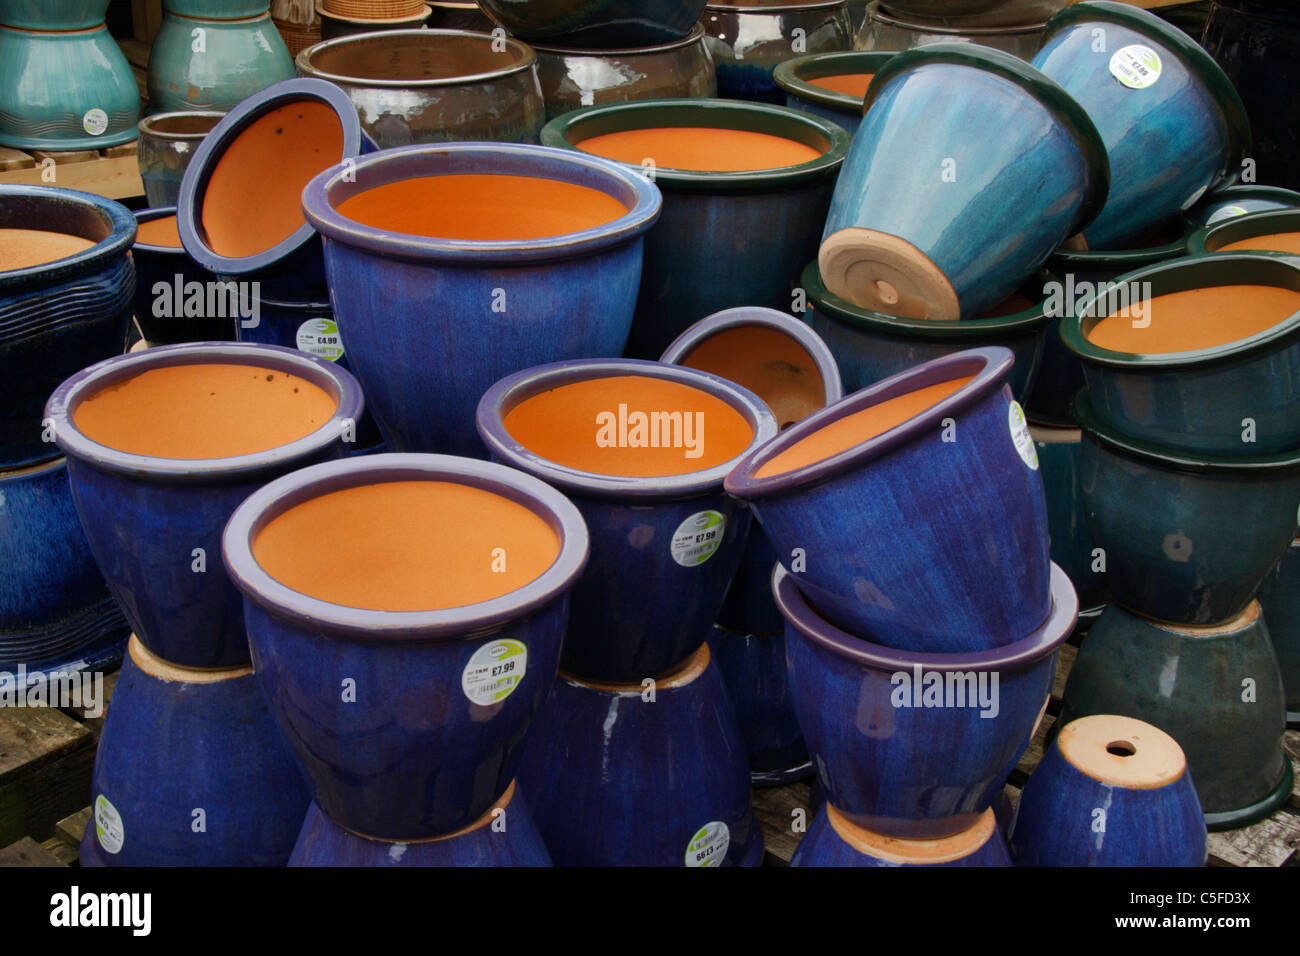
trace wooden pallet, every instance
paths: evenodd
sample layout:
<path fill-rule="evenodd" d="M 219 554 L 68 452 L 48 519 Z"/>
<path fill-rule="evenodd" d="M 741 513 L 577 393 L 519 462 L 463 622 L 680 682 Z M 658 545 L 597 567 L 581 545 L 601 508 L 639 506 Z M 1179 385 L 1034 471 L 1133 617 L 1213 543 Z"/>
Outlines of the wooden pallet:
<path fill-rule="evenodd" d="M 14 149 L 0 146 L 0 184 L 48 185 L 87 191 L 112 199 L 121 199 L 145 195 L 137 163 L 137 142 L 132 142 L 97 150 L 53 151 Z"/>

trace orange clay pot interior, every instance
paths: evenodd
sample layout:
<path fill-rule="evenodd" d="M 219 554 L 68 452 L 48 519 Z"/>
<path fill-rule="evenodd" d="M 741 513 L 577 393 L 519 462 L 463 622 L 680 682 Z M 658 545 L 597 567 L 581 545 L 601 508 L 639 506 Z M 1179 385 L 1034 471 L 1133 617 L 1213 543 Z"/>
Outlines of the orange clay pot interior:
<path fill-rule="evenodd" d="M 1215 251 L 1255 250 L 1285 252 L 1300 255 L 1300 233 L 1292 232 L 1276 233 L 1252 237 L 1227 244 Z"/>
<path fill-rule="evenodd" d="M 62 233 L 28 229 L 0 228 L 0 272 L 22 269 L 58 260 L 90 248 L 97 243 L 78 236 Z"/>
<path fill-rule="evenodd" d="M 813 357 L 793 338 L 776 329 L 755 325 L 731 327 L 712 335 L 698 344 L 679 364 L 711 373 L 741 385 L 762 398 L 772 411 L 780 428 L 801 420 L 825 405 L 826 399 L 823 381 Z"/>
<path fill-rule="evenodd" d="M 575 144 L 580 150 L 630 164 L 643 165 L 648 159 L 658 168 L 719 172 L 762 170 L 798 165 L 817 159 L 823 152 L 796 141 L 769 134 L 735 129 L 698 127 L 663 127 L 620 131 L 591 137 Z"/>
<path fill-rule="evenodd" d="M 1209 348 L 1233 342 L 1267 330 L 1300 310 L 1300 292 L 1267 286 L 1251 285 L 1229 285 L 1181 291 L 1156 296 L 1133 307 L 1112 313 L 1095 324 L 1087 333 L 1088 340 L 1096 346 L 1113 351 L 1137 354 L 1162 354 Z"/>
<path fill-rule="evenodd" d="M 137 244 L 179 249 L 183 247 L 179 235 L 176 215 L 171 215 L 139 223 L 137 231 Z"/>
<path fill-rule="evenodd" d="M 845 74 L 821 77 L 807 80 L 810 84 L 824 89 L 860 98 L 864 97 L 875 74 Z"/>

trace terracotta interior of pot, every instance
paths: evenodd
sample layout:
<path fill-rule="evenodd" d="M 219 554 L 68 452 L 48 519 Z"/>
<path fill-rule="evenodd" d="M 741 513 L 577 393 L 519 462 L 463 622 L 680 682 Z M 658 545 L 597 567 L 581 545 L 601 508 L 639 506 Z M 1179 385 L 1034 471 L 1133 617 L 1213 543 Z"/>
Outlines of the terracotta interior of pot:
<path fill-rule="evenodd" d="M 256 365 L 204 362 L 155 367 L 99 388 L 78 401 L 72 411 L 73 424 L 89 439 L 106 447 L 133 454 L 181 460 L 217 459 L 259 453 L 307 436 L 328 423 L 339 405 L 336 397 L 318 385 L 295 374 Z"/>
<path fill-rule="evenodd" d="M 915 840 L 892 837 L 869 830 L 854 823 L 828 803 L 827 814 L 834 830 L 842 839 L 861 853 L 890 862 L 917 865 L 934 864 L 956 860 L 969 856 L 982 847 L 994 834 L 996 822 L 992 809 L 987 809 L 970 828 L 950 836 L 928 840 Z"/>
<path fill-rule="evenodd" d="M 1264 234 L 1224 244 L 1211 251 L 1227 251 L 1250 250 L 1284 252 L 1300 256 L 1300 232 L 1284 232 Z"/>
<path fill-rule="evenodd" d="M 1107 312 L 1099 321 L 1085 322 L 1085 336 L 1093 345 L 1116 352 L 1156 355 L 1212 348 L 1240 340 L 1267 330 L 1300 311 L 1300 291 L 1265 285 L 1223 285 L 1172 292 L 1130 302 L 1123 301 L 1126 286 L 1120 285 L 1111 299 L 1097 310 Z"/>
<path fill-rule="evenodd" d="M 661 477 L 709 470 L 739 457 L 753 441 L 754 429 L 744 415 L 729 403 L 698 387 L 648 375 L 607 375 L 570 382 L 532 395 L 512 405 L 504 414 L 503 426 L 512 438 L 529 451 L 556 464 L 597 475 L 636 477 Z"/>
<path fill-rule="evenodd" d="M 527 61 L 528 51 L 517 43 L 498 44 L 489 34 L 456 35 L 428 32 L 424 36 L 368 34 L 313 51 L 309 59 L 309 66 L 320 73 L 343 78 L 364 85 L 366 80 L 397 81 L 409 84 L 469 77 L 516 68 Z"/>
<path fill-rule="evenodd" d="M 90 248 L 111 235 L 112 225 L 105 215 L 94 209 L 77 204 L 64 202 L 43 202 L 34 210 L 27 197 L 15 196 L 10 202 L 0 198 L 0 272 L 21 269 L 56 261 Z"/>
<path fill-rule="evenodd" d="M 179 249 L 183 248 L 178 229 L 176 215 L 173 214 L 138 223 L 136 244 Z"/>
<path fill-rule="evenodd" d="M 164 136 L 204 136 L 222 119 L 222 115 L 207 115 L 200 113 L 178 113 L 174 114 L 147 117 L 143 122 L 148 133 Z"/>
<path fill-rule="evenodd" d="M 831 91 L 855 97 L 860 99 L 865 98 L 867 89 L 874 77 L 874 73 L 847 73 L 806 79 L 809 84 Z"/>
<path fill-rule="evenodd" d="M 721 330 L 709 336 L 692 349 L 678 364 L 712 373 L 737 383 L 758 395 L 772 411 L 781 429 L 801 420 L 826 405 L 825 386 L 818 366 L 808 350 L 791 336 L 774 328 L 758 325 L 740 325 Z"/>
<path fill-rule="evenodd" d="M 828 146 L 819 149 L 794 139 L 755 130 L 722 127 L 680 126 L 658 126 L 621 130 L 589 136 L 576 141 L 575 145 L 583 151 L 629 164 L 659 168 L 711 172 L 732 172 L 777 169 L 809 163 L 823 155 Z"/>
<path fill-rule="evenodd" d="M 21 269 L 56 261 L 93 247 L 95 242 L 81 237 L 64 233 L 30 229 L 0 228 L 0 272 Z"/>
<path fill-rule="evenodd" d="M 1063 728 L 1058 737 L 1057 745 L 1066 761 L 1083 773 L 1099 782 L 1131 789 L 1148 789 L 1162 787 L 1179 779 L 1185 770 L 1185 757 L 1174 739 L 1154 726 L 1133 718 L 1111 715 L 1094 715 L 1074 720 Z"/>

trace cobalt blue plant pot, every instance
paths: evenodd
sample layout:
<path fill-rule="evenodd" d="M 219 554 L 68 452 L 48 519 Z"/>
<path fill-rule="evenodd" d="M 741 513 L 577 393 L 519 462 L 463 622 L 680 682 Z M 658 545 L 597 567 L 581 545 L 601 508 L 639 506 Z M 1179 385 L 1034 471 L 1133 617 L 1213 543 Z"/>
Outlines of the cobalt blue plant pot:
<path fill-rule="evenodd" d="M 821 809 L 790 862 L 791 867 L 902 867 L 925 866 L 962 867 L 1011 866 L 1011 861 L 1006 842 L 998 828 L 993 809 L 986 810 L 970 828 L 945 838 L 924 840 L 910 840 L 886 836 L 856 825 L 828 803 Z"/>
<path fill-rule="evenodd" d="M 255 670 L 269 705 L 310 780 L 313 799 L 322 812 L 344 828 L 382 840 L 407 841 L 448 834 L 474 823 L 503 794 L 513 778 L 532 719 L 554 681 L 569 610 L 569 591 L 587 562 L 588 538 L 580 513 L 560 493 L 533 478 L 495 464 L 445 456 L 390 454 L 356 457 L 298 470 L 253 493 L 233 514 L 223 535 L 226 570 L 242 593 Z M 385 611 L 347 607 L 295 591 L 273 578 L 254 558 L 253 541 L 269 523 L 295 506 L 346 489 L 408 481 L 447 482 L 474 487 L 515 502 L 539 516 L 559 540 L 559 557 L 541 576 L 496 598 L 439 610 Z M 519 663 L 509 678 L 486 680 L 486 669 L 505 656 Z M 381 527 L 355 529 L 361 539 L 386 533 Z"/>
<path fill-rule="evenodd" d="M 1199 229 L 1217 224 L 1234 217 L 1275 210 L 1300 208 L 1300 192 L 1275 186 L 1248 184 L 1236 184 L 1214 190 L 1207 194 L 1184 214 L 1184 221 L 1191 229 Z"/>
<path fill-rule="evenodd" d="M 1031 63 L 1072 95 L 1092 119 L 1104 140 L 1112 181 L 1105 205 L 1082 233 L 1089 250 L 1116 249 L 1162 222 L 1178 216 L 1209 190 L 1235 178 L 1251 145 L 1250 125 L 1242 101 L 1221 68 L 1191 37 L 1151 12 L 1108 0 L 1090 0 L 1064 8 L 1048 21 L 1041 46 Z"/>
<path fill-rule="evenodd" d="M 1207 858 L 1206 824 L 1182 749 L 1170 735 L 1150 724 L 1132 718 L 1101 714 L 1074 720 L 1057 735 L 1023 789 L 1009 839 L 1017 866 L 1204 866 Z"/>
<path fill-rule="evenodd" d="M 1278 661 L 1285 691 L 1288 727 L 1300 730 L 1300 538 L 1292 543 L 1260 588 L 1259 595 L 1270 636 Z"/>
<path fill-rule="evenodd" d="M 726 98 L 771 103 L 783 103 L 784 94 L 773 78 L 774 69 L 782 62 L 802 53 L 818 53 L 851 50 L 853 38 L 852 22 L 846 3 L 841 0 L 760 0 L 756 2 L 741 0 L 737 2 L 709 2 L 700 18 L 707 35 L 706 41 L 715 64 L 719 95 Z"/>
<path fill-rule="evenodd" d="M 308 792 L 249 667 L 220 670 L 188 670 L 160 660 L 133 637 L 112 697 L 96 755 L 92 789 L 92 817 L 82 842 L 82 866 L 282 866 L 287 863 L 309 802 Z"/>
<path fill-rule="evenodd" d="M 826 618 L 849 632 L 886 646 L 936 653 L 968 653 L 1013 644 L 1040 627 L 1052 611 L 1047 512 L 1036 454 L 1023 415 L 1005 384 L 1013 356 L 1004 348 L 990 347 L 945 356 L 882 381 L 802 421 L 746 456 L 726 478 L 727 492 L 750 503 L 782 563 L 796 571 L 798 586 Z M 766 476 L 764 466 L 797 443 L 861 411 L 910 392 L 968 378 L 955 392 L 891 429 L 820 460 Z M 978 546 L 953 547 L 953 536 L 978 528 Z"/>
<path fill-rule="evenodd" d="M 669 42 L 687 35 L 698 20 L 705 5 L 703 0 L 545 0 L 479 0 L 483 10 L 512 34 L 530 42 L 572 45 L 576 47 L 617 47 L 626 48 Z"/>
<path fill-rule="evenodd" d="M 1192 234 L 1188 241 L 1189 253 L 1194 256 L 1223 251 L 1239 252 L 1256 251 L 1295 256 L 1298 245 L 1284 240 L 1276 243 L 1280 248 L 1267 250 L 1266 246 L 1275 244 L 1264 238 L 1276 234 L 1300 233 L 1300 208 L 1281 208 L 1245 214 L 1229 214 L 1214 224 L 1203 227 Z"/>
<path fill-rule="evenodd" d="M 1053 608 L 1047 622 L 1012 645 L 978 653 L 938 654 L 903 651 L 868 643 L 838 629 L 822 618 L 796 587 L 794 576 L 778 565 L 772 585 L 787 625 L 787 662 L 795 710 L 827 800 L 853 823 L 885 835 L 913 839 L 938 839 L 970 828 L 997 798 L 1008 775 L 1026 749 L 1051 691 L 1057 649 L 1070 636 L 1077 614 L 1077 599 L 1064 571 L 1053 567 Z"/>
<path fill-rule="evenodd" d="M 399 451 L 433 451 L 485 457 L 473 426 L 475 408 L 484 392 L 503 376 L 546 362 L 621 354 L 630 326 L 641 270 L 643 236 L 658 216 L 661 195 L 652 183 L 611 161 L 535 146 L 514 144 L 456 143 L 386 150 L 351 167 L 333 167 L 309 183 L 302 200 L 309 222 L 323 235 L 335 317 L 348 343 L 349 361 L 367 390 L 367 399 L 389 448 Z M 347 219 L 335 209 L 341 202 L 370 188 L 416 177 L 484 172 L 546 178 L 600 190 L 624 204 L 628 213 L 599 228 L 539 239 L 487 241 L 442 239 L 393 233 Z M 441 303 L 431 314 L 428 303 Z"/>
<path fill-rule="evenodd" d="M 5 400 L 0 408 L 0 469 L 20 467 L 49 459 L 55 453 L 41 418 L 45 400 L 61 380 L 87 365 L 124 351 L 136 278 L 129 253 L 136 231 L 136 222 L 129 210 L 117 203 L 88 193 L 49 186 L 4 185 L 0 187 L 0 228 L 31 229 L 62 233 L 95 242 L 89 249 L 51 262 L 0 272 L 0 381 L 5 382 Z"/>
<path fill-rule="evenodd" d="M 93 555 L 140 643 L 160 658 L 182 667 L 231 667 L 249 663 L 249 651 L 239 596 L 218 561 L 223 527 L 240 501 L 269 480 L 310 463 L 340 456 L 363 408 L 362 391 L 350 374 L 325 361 L 276 347 L 230 342 L 163 346 L 106 360 L 75 374 L 53 391 L 46 408 L 59 447 L 67 456 L 72 496 Z M 96 443 L 75 425 L 77 406 L 96 393 L 150 369 L 213 362 L 254 366 L 297 376 L 322 388 L 338 402 L 331 419 L 302 439 L 261 452 L 230 458 L 188 460 L 161 458 L 121 451 Z"/>
<path fill-rule="evenodd" d="M 588 683 L 561 671 L 543 707 L 519 770 L 519 786 L 533 809 L 536 822 L 557 866 L 758 866 L 763 856 L 763 836 L 752 812 L 745 749 L 732 716 L 725 689 L 704 645 L 678 667 L 654 680 L 629 684 Z"/>
<path fill-rule="evenodd" d="M 910 50 L 893 57 L 877 71 L 865 99 L 866 112 L 844 164 L 826 221 L 818 259 L 826 289 L 859 307 L 910 318 L 950 321 L 980 317 L 1017 290 L 1070 235 L 1092 220 L 1106 199 L 1108 175 L 1104 146 L 1090 117 L 1058 84 L 1010 54 L 970 44 L 941 43 Z"/>
<path fill-rule="evenodd" d="M 567 672 L 589 680 L 629 682 L 658 674 L 680 663 L 705 642 L 743 556 L 750 511 L 723 491 L 722 480 L 737 458 L 706 469 L 652 477 L 602 475 L 554 462 L 522 445 L 505 427 L 505 416 L 527 399 L 567 384 L 616 376 L 647 376 L 700 389 L 739 412 L 752 431 L 750 450 L 776 435 L 776 424 L 766 405 L 747 389 L 700 371 L 644 360 L 591 360 L 545 365 L 513 374 L 492 386 L 483 396 L 476 413 L 479 433 L 494 459 L 535 476 L 564 492 L 579 508 L 591 533 L 592 560 L 575 587 L 562 665 Z M 590 430 L 595 441 L 596 427 L 584 421 L 556 421 L 556 429 Z"/>
<path fill-rule="evenodd" d="M 851 51 L 846 52 L 814 53 L 783 62 L 776 66 L 773 76 L 775 84 L 784 92 L 784 106 L 802 110 L 832 121 L 843 127 L 851 135 L 855 133 L 863 116 L 863 98 L 817 85 L 814 80 L 850 74 L 873 74 L 895 55 L 895 51 Z"/>
<path fill-rule="evenodd" d="M 204 341 L 228 341 L 234 339 L 237 309 L 229 294 L 221 294 L 215 284 L 218 278 L 194 262 L 182 248 L 136 241 L 132 248 L 132 258 L 137 272 L 133 310 L 143 338 L 152 345 Z M 136 211 L 136 223 L 144 223 L 176 215 L 175 206 Z"/>
<path fill-rule="evenodd" d="M 551 866 L 550 856 L 527 807 L 512 781 L 504 794 L 477 821 L 462 829 L 445 836 L 406 842 L 380 840 L 350 831 L 331 820 L 313 802 L 310 806 L 288 865 L 294 867 L 372 866 L 376 867 Z"/>
<path fill-rule="evenodd" d="M 1105 602 L 1106 593 L 1105 556 L 1095 545 L 1089 530 L 1081 480 L 1082 435 L 1081 430 L 1031 425 L 1043 481 L 1051 540 L 1050 559 L 1067 573 L 1078 594 L 1081 608 L 1093 609 Z"/>

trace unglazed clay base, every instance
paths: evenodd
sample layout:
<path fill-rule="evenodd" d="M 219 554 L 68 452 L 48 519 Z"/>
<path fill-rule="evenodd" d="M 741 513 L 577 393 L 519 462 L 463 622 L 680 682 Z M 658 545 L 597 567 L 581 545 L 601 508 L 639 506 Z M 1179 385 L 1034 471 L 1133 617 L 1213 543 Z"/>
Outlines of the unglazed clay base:
<path fill-rule="evenodd" d="M 1146 618 L 1160 628 L 1187 637 L 1217 637 L 1236 633 L 1256 624 L 1261 614 L 1261 606 L 1258 600 L 1253 600 L 1241 612 L 1234 617 L 1220 624 L 1203 626 L 1172 623 L 1150 618 Z"/>
<path fill-rule="evenodd" d="M 1150 724 L 1133 718 L 1113 715 L 1093 715 L 1072 721 L 1060 731 L 1058 743 L 1062 756 L 1080 772 L 1102 783 L 1129 789 L 1153 789 L 1165 786 L 1178 780 L 1186 770 L 1186 760 L 1181 748 L 1171 736 Z"/>
<path fill-rule="evenodd" d="M 832 805 L 827 805 L 827 814 L 832 827 L 845 842 L 863 854 L 892 863 L 918 865 L 947 863 L 972 855 L 989 840 L 996 828 L 996 819 L 992 808 L 987 809 L 972 827 L 952 836 L 931 840 L 910 840 L 886 836 L 857 825 L 844 816 Z"/>
<path fill-rule="evenodd" d="M 822 242 L 819 254 L 819 266 L 824 284 L 832 293 L 859 307 L 905 318 L 953 321 L 960 319 L 958 297 L 950 281 L 926 255 L 910 243 L 893 235 L 857 227 L 835 231 Z"/>
<path fill-rule="evenodd" d="M 128 652 L 132 660 L 141 671 L 159 680 L 183 683 L 212 683 L 245 677 L 254 673 L 251 664 L 231 668 L 201 669 L 180 666 L 159 658 L 146 648 L 136 635 L 131 634 L 128 644 Z"/>

